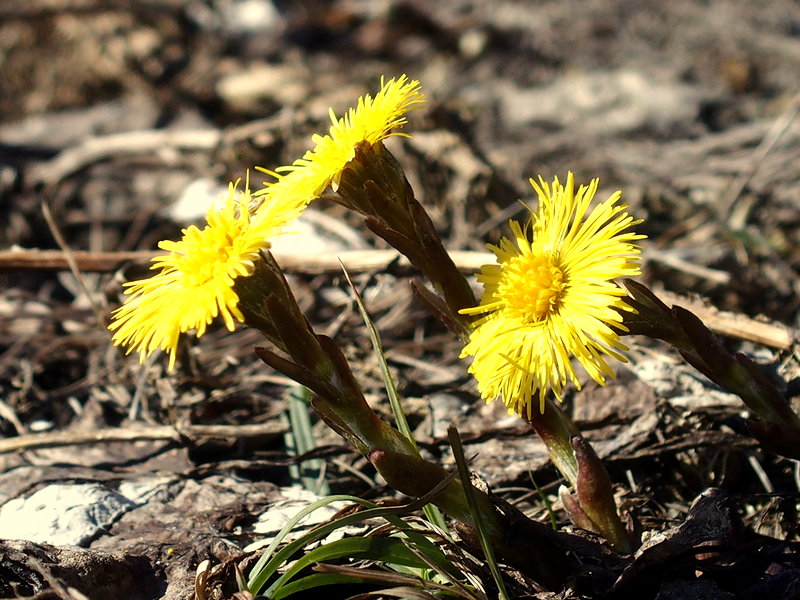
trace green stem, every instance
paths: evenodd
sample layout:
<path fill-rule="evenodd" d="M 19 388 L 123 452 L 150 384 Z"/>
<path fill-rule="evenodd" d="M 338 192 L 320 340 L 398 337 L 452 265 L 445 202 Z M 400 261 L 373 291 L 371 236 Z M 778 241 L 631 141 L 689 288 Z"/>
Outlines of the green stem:
<path fill-rule="evenodd" d="M 754 362 L 742 354 L 733 354 L 727 350 L 718 337 L 713 333 L 691 312 L 679 306 L 668 307 L 651 291 L 640 283 L 630 280 L 624 280 L 631 297 L 625 300 L 636 312 L 623 314 L 624 329 L 621 334 L 629 333 L 640 334 L 663 340 L 677 349 L 687 362 L 724 389 L 739 396 L 757 418 L 748 421 L 749 430 L 765 447 L 790 458 L 800 459 L 800 417 L 793 410 L 790 402 L 774 382 L 762 372 Z"/>
<path fill-rule="evenodd" d="M 471 536 L 476 524 L 467 502 L 463 485 L 440 466 L 424 459 L 410 439 L 382 419 L 369 407 L 340 349 L 330 338 L 315 334 L 299 307 L 285 278 L 270 255 L 266 253 L 258 263 L 253 276 L 237 281 L 236 290 L 240 297 L 240 308 L 247 324 L 259 328 L 283 355 L 264 348 L 257 349 L 257 355 L 268 364 L 301 382 L 316 394 L 310 403 L 320 417 L 360 452 L 368 458 L 392 488 L 414 497 L 423 496 L 446 482 L 444 488 L 435 494 L 433 502 L 444 512 L 466 525 L 461 535 Z M 566 576 L 570 558 L 564 546 L 546 526 L 523 519 L 512 521 L 506 513 L 499 510 L 486 492 L 475 489 L 474 493 L 481 521 L 505 560 L 533 574 L 535 578 L 552 589 L 560 587 Z M 546 561 L 554 555 L 563 568 L 553 569 Z"/>
<path fill-rule="evenodd" d="M 545 401 L 544 412 L 533 412 L 531 417 L 528 421 L 544 443 L 555 466 L 569 482 L 573 489 L 578 483 L 578 464 L 572 446 L 572 437 L 581 435 L 578 428 L 561 409 L 548 397 Z"/>
<path fill-rule="evenodd" d="M 343 205 L 364 215 L 366 225 L 377 235 L 385 240 L 407 257 L 412 264 L 423 272 L 443 299 L 456 320 L 466 326 L 473 318 L 459 313 L 461 309 L 474 306 L 476 302 L 469 283 L 459 270 L 446 250 L 435 226 L 421 204 L 417 201 L 401 167 L 380 141 L 373 145 L 363 142 L 356 147 L 354 157 L 343 171 L 335 199 Z"/>
<path fill-rule="evenodd" d="M 624 554 L 630 553 L 632 548 L 630 539 L 619 516 L 614 498 L 611 482 L 603 464 L 572 420 L 548 397 L 545 401 L 544 412 L 534 412 L 528 421 L 544 443 L 552 461 L 575 491 L 574 495 L 566 489 L 561 495 L 564 504 L 576 525 L 595 532 L 606 538 L 615 550 Z"/>

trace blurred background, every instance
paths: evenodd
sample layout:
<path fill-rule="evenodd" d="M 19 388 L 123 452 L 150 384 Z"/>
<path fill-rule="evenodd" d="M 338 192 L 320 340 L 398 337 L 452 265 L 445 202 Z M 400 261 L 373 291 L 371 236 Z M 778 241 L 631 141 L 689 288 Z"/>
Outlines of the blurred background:
<path fill-rule="evenodd" d="M 361 94 L 378 91 L 381 78 L 405 74 L 420 81 L 428 103 L 410 115 L 409 137 L 387 142 L 451 249 L 482 251 L 506 231 L 506 221 L 526 212 L 518 200 L 533 200 L 528 178 L 574 175 L 581 184 L 599 176 L 602 198 L 620 188 L 647 236 L 643 281 L 657 289 L 702 296 L 719 308 L 797 328 L 800 305 L 800 13 L 796 1 L 516 0 L 310 0 L 33 0 L 0 5 L 0 248 L 106 251 L 152 250 L 201 217 L 230 181 L 249 175 L 254 188 L 263 178 L 254 168 L 289 164 L 309 148 L 311 135 L 329 128 L 329 106 L 340 116 Z M 112 347 L 104 324 L 121 299 L 120 282 L 145 275 L 148 264 L 134 261 L 77 274 L 34 264 L 22 269 L 0 261 L 0 434 L 7 436 L 131 423 L 266 423 L 284 413 L 286 381 L 267 370 L 251 353 L 260 340 L 256 332 L 213 330 L 197 344 L 186 344 L 177 373 L 167 374 L 163 358 L 140 364 Z M 749 449 L 732 455 L 704 447 L 686 455 L 679 443 L 666 458 L 647 445 L 705 430 L 744 432 L 737 403 L 714 395 L 697 417 L 685 417 L 686 404 L 674 400 L 697 382 L 673 364 L 663 374 L 642 358 L 613 387 L 574 394 L 569 405 L 602 443 L 647 413 L 662 417 L 642 430 L 636 446 L 607 446 L 614 483 L 637 481 L 641 513 L 667 520 L 686 513 L 688 502 L 708 485 L 730 484 L 739 491 L 763 490 L 764 483 L 748 465 Z M 360 273 L 357 279 L 382 334 L 414 426 L 432 454 L 446 453 L 441 426 L 455 419 L 475 439 L 476 465 L 495 487 L 530 487 L 529 468 L 549 484 L 557 477 L 527 430 L 496 407 L 483 407 L 458 358 L 459 346 L 411 297 L 406 277 L 386 273 Z M 384 407 L 379 370 L 349 292 L 338 274 L 295 275 L 297 293 L 316 327 L 341 342 L 376 406 Z M 228 467 L 259 481 L 290 482 L 285 466 L 270 459 L 288 454 L 281 439 L 246 442 L 203 441 L 183 448 L 157 467 L 183 473 L 224 460 L 251 459 L 251 466 Z M 380 246 L 354 218 L 331 204 L 317 203 L 304 218 L 287 252 L 327 252 Z M 30 464 L 115 465 L 164 457 L 164 446 L 151 445 L 113 455 L 76 449 L 3 455 L 5 472 Z M 318 443 L 337 446 L 328 468 L 333 489 L 375 495 L 386 491 L 336 437 L 317 427 Z M 790 465 L 779 462 L 763 467 L 768 479 L 792 481 Z M 740 347 L 773 363 L 789 357 L 746 344 Z M 668 351 L 646 347 L 641 355 L 663 354 Z"/>

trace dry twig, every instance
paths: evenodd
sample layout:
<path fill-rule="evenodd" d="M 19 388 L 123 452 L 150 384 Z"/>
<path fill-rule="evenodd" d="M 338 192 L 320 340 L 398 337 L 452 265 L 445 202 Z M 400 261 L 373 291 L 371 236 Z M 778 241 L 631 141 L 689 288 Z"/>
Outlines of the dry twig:
<path fill-rule="evenodd" d="M 71 258 L 80 271 L 115 271 L 127 262 L 146 263 L 156 254 L 151 251 L 105 252 L 74 251 L 69 259 L 63 251 L 47 250 L 22 249 L 0 251 L 0 271 L 37 270 L 69 270 Z M 697 315 L 711 329 L 717 333 L 734 338 L 748 340 L 783 350 L 791 350 L 798 338 L 798 334 L 791 328 L 781 324 L 759 320 L 743 315 L 719 311 L 698 301 L 667 292 L 659 292 L 662 299 L 669 304 L 679 304 Z M 394 273 L 411 275 L 414 271 L 407 260 L 394 250 L 370 250 L 343 251 L 333 254 L 291 254 L 275 253 L 276 260 L 286 272 L 298 274 L 339 274 L 343 265 L 351 273 L 383 270 L 395 263 Z M 481 266 L 496 261 L 493 252 L 453 251 L 449 253 L 460 270 L 470 273 L 478 272 Z"/>
<path fill-rule="evenodd" d="M 21 435 L 16 437 L 0 439 L 0 453 L 4 453 L 41 448 L 81 445 L 109 442 L 131 442 L 147 440 L 164 440 L 181 441 L 186 439 L 195 440 L 201 438 L 231 438 L 235 439 L 261 437 L 276 437 L 286 432 L 286 427 L 275 420 L 261 424 L 229 425 L 134 426 L 125 428 L 109 428 L 86 431 L 59 431 Z"/>

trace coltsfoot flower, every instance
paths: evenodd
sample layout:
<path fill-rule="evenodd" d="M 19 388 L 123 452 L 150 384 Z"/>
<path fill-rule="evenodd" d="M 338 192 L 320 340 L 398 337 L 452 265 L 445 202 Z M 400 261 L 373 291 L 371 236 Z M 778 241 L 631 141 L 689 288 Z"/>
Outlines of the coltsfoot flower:
<path fill-rule="evenodd" d="M 359 98 L 357 107 L 349 109 L 343 117 L 337 118 L 332 107 L 329 111 L 332 125 L 327 135 L 315 134 L 311 140 L 316 146 L 289 166 L 279 167 L 275 170 L 258 169 L 274 177 L 274 181 L 265 182 L 265 187 L 255 195 L 267 198 L 292 197 L 310 201 L 322 194 L 328 186 L 337 187 L 342 171 L 355 154 L 355 148 L 361 142 L 376 143 L 393 135 L 408 136 L 396 130 L 407 123 L 406 113 L 420 106 L 424 101 L 419 82 L 403 76 L 385 81 L 382 77 L 380 91 L 373 97 L 368 94 Z"/>
<path fill-rule="evenodd" d="M 159 348 L 169 354 L 169 369 L 174 369 L 177 345 L 181 334 L 194 330 L 199 338 L 215 318 L 221 317 L 226 327 L 233 331 L 236 321 L 243 321 L 243 316 L 238 306 L 239 298 L 233 288 L 236 278 L 250 276 L 259 251 L 269 247 L 269 238 L 274 236 L 290 221 L 299 215 L 306 203 L 278 199 L 265 203 L 257 215 L 250 215 L 248 208 L 252 200 L 248 186 L 241 194 L 231 182 L 223 207 L 209 210 L 206 219 L 207 223 L 203 230 L 193 225 L 182 230 L 183 236 L 180 241 L 161 241 L 158 246 L 169 254 L 155 257 L 151 269 L 159 271 L 149 278 L 125 284 L 127 298 L 124 304 L 113 312 L 109 329 L 114 332 L 113 343 L 126 348 L 128 353 L 138 351 L 142 361 Z"/>
<path fill-rule="evenodd" d="M 612 280 L 639 274 L 639 249 L 633 242 L 644 237 L 629 230 L 638 223 L 626 211 L 627 205 L 618 205 L 620 191 L 588 211 L 598 185 L 597 179 L 575 191 L 573 174 L 569 172 L 565 186 L 556 177 L 551 187 L 540 177 L 538 182 L 529 180 L 539 197 L 538 208 L 524 229 L 518 222 L 510 221 L 513 239 L 503 238 L 498 246 L 488 246 L 496 255 L 498 264 L 484 266 L 477 279 L 485 286 L 480 306 L 460 311 L 466 314 L 484 315 L 474 325 L 469 341 L 462 351 L 462 357 L 474 356 L 470 371 L 476 378 L 482 397 L 488 401 L 500 397 L 511 412 L 531 418 L 533 399 L 538 394 L 540 412 L 550 388 L 560 401 L 564 387 L 569 379 L 580 389 L 580 383 L 572 363 L 575 357 L 591 378 L 601 384 L 615 375 L 606 362 L 608 356 L 625 361 L 619 351 L 628 349 L 620 341 L 617 330 L 625 331 L 621 311 L 633 310 L 623 301 L 626 293 Z"/>

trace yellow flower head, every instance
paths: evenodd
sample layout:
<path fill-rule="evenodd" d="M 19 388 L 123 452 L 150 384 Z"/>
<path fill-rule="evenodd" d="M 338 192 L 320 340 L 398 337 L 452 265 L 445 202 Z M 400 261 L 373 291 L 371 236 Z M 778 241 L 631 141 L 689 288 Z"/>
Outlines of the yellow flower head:
<path fill-rule="evenodd" d="M 476 378 L 482 397 L 488 401 L 501 397 L 509 410 L 530 419 L 534 394 L 538 391 L 540 412 L 550 387 L 559 401 L 568 379 L 581 388 L 571 361 L 573 355 L 595 381 L 604 385 L 606 376 L 614 376 L 605 359 L 606 355 L 625 361 L 617 350 L 626 350 L 614 328 L 625 331 L 620 311 L 633 310 L 622 300 L 626 293 L 611 280 L 639 274 L 638 247 L 631 242 L 645 237 L 628 230 L 638 223 L 626 212 L 627 206 L 616 204 L 620 197 L 619 191 L 589 212 L 589 206 L 598 187 L 598 179 L 574 192 L 573 174 L 569 172 L 565 186 L 556 177 L 551 187 L 542 179 L 530 181 L 539 197 L 539 206 L 525 230 L 515 221 L 509 222 L 514 240 L 503 238 L 498 246 L 488 246 L 496 255 L 498 264 L 484 266 L 478 278 L 485 288 L 481 304 L 462 313 L 484 315 L 475 324 L 461 357 L 474 356 L 470 371 Z"/>
<path fill-rule="evenodd" d="M 240 194 L 232 182 L 223 207 L 209 210 L 203 230 L 193 225 L 182 230 L 183 236 L 180 241 L 161 241 L 158 246 L 170 254 L 154 257 L 151 269 L 160 271 L 149 278 L 125 284 L 127 297 L 125 304 L 114 311 L 109 329 L 114 332 L 113 342 L 132 351 L 139 351 L 142 360 L 159 348 L 170 354 L 169 369 L 174 368 L 179 335 L 195 329 L 198 337 L 204 334 L 208 325 L 220 315 L 227 328 L 232 331 L 237 320 L 242 322 L 243 316 L 238 307 L 239 298 L 233 288 L 235 278 L 251 275 L 258 251 L 269 247 L 268 239 L 302 211 L 305 203 L 274 202 L 264 205 L 258 215 L 252 216 L 247 212 L 251 199 L 249 188 Z"/>
<path fill-rule="evenodd" d="M 270 197 L 287 196 L 305 198 L 307 202 L 319 196 L 330 185 L 337 187 L 342 171 L 355 154 L 355 146 L 364 141 L 374 144 L 393 135 L 406 135 L 395 130 L 407 123 L 406 112 L 419 107 L 424 101 L 419 82 L 403 75 L 388 81 L 381 80 L 381 88 L 374 98 L 368 94 L 359 98 L 357 108 L 351 108 L 342 118 L 337 118 L 332 108 L 329 112 L 332 124 L 328 134 L 323 136 L 316 134 L 311 139 L 316 146 L 290 166 L 280 167 L 274 171 L 259 169 L 275 178 L 272 182 L 265 182 L 266 187 L 255 195 Z"/>

